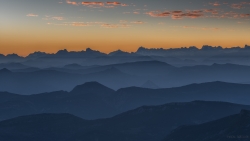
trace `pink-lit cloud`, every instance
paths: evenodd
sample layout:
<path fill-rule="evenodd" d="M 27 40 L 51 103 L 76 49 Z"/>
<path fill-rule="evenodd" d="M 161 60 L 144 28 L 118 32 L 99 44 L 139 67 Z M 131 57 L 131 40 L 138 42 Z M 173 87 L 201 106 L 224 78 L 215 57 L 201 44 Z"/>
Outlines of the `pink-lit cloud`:
<path fill-rule="evenodd" d="M 145 24 L 145 22 L 141 21 L 134 21 L 129 23 L 136 24 Z"/>
<path fill-rule="evenodd" d="M 222 5 L 218 2 L 212 2 L 208 4 L 215 6 L 219 6 Z"/>
<path fill-rule="evenodd" d="M 78 3 L 74 1 L 66 0 L 66 3 L 69 4 L 74 5 L 78 5 Z"/>
<path fill-rule="evenodd" d="M 232 11 L 226 12 L 222 10 L 218 9 L 204 9 L 200 10 L 189 10 L 181 11 L 183 10 L 166 11 L 160 12 L 162 11 L 151 11 L 144 14 L 146 14 L 152 17 L 170 17 L 173 19 L 182 19 L 187 18 L 191 19 L 202 18 L 216 18 L 220 19 L 223 18 L 227 18 L 231 19 L 233 18 L 235 19 L 244 18 L 246 19 L 250 17 L 249 14 L 250 13 L 240 13 Z"/>
<path fill-rule="evenodd" d="M 163 12 L 155 11 L 151 11 L 147 13 L 145 13 L 152 17 L 167 17 L 171 16 L 173 20 L 174 19 L 192 18 L 191 19 L 202 17 L 204 14 L 203 15 L 203 11 L 199 10 L 192 10 L 194 11 L 187 10 L 185 11 L 178 10 L 174 11 L 167 11 Z"/>
<path fill-rule="evenodd" d="M 171 14 L 171 12 L 165 11 L 166 12 L 155 11 L 151 11 L 147 13 L 145 13 L 152 17 L 169 17 Z"/>
<path fill-rule="evenodd" d="M 234 9 L 242 9 L 243 8 L 243 4 L 231 4 L 231 7 Z"/>

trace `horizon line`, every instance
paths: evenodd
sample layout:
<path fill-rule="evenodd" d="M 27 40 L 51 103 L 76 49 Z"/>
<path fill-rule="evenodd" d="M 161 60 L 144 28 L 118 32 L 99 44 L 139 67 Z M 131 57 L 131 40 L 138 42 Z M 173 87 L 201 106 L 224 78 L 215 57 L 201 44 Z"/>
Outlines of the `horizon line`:
<path fill-rule="evenodd" d="M 90 49 L 90 50 L 95 51 L 97 51 L 104 54 L 108 55 L 113 52 L 120 51 L 128 53 L 135 53 L 141 48 L 147 49 L 150 50 L 156 49 L 154 50 L 160 50 L 160 49 L 165 51 L 179 49 L 188 49 L 195 48 L 199 50 L 201 50 L 205 47 L 219 48 L 224 49 L 230 49 L 237 48 L 244 49 L 248 47 L 250 48 L 250 45 L 246 44 L 243 47 L 239 46 L 226 47 L 218 46 L 204 45 L 201 47 L 193 46 L 185 47 L 181 47 L 165 48 L 161 47 L 155 48 L 149 48 L 142 46 L 138 47 L 136 51 L 132 52 L 126 51 L 120 49 L 114 50 L 110 52 L 107 53 L 103 52 L 99 51 L 101 50 L 96 50 L 92 49 L 89 47 L 85 48 L 85 50 L 69 50 L 65 48 L 66 49 L 59 49 L 58 51 L 50 53 L 49 52 L 39 51 L 30 52 L 28 55 L 24 56 L 17 54 L 19 53 L 4 54 L 0 53 L 0 55 L 2 55 L 6 57 L 7 56 L 12 55 L 16 55 L 20 57 L 24 57 L 25 58 L 32 54 L 37 53 L 44 53 L 48 55 L 52 55 L 56 54 L 60 51 L 67 51 L 68 53 L 75 52 L 85 52 Z"/>

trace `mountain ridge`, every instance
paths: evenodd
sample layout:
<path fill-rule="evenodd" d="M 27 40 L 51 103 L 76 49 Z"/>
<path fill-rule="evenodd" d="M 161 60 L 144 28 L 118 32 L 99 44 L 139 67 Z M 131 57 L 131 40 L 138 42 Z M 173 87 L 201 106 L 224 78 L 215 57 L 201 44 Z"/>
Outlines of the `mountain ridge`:
<path fill-rule="evenodd" d="M 175 130 L 174 130 L 162 141 L 181 141 L 185 140 L 192 141 L 200 141 L 198 140 L 207 141 L 228 141 L 232 140 L 237 141 L 241 141 L 239 140 L 245 141 L 249 140 L 250 136 L 249 137 L 250 127 L 249 129 L 250 121 L 250 111 L 248 110 L 242 109 L 240 113 L 229 116 L 216 120 L 205 123 L 198 125 L 189 125 L 181 126 Z"/>
<path fill-rule="evenodd" d="M 120 114 L 110 118 L 91 120 L 85 120 L 74 115 L 61 113 L 55 114 L 44 113 L 40 114 L 22 116 L 0 122 L 0 140 L 11 141 L 33 141 L 31 140 L 41 141 L 45 140 L 52 141 L 65 141 L 80 140 L 97 141 L 95 140 L 104 141 L 136 141 L 140 140 L 149 141 L 159 141 L 169 134 L 172 130 L 186 124 L 191 125 L 205 124 L 208 122 L 236 114 L 243 109 L 250 109 L 250 106 L 245 105 L 241 105 L 223 102 L 197 101 L 192 102 L 178 103 L 172 103 L 156 106 L 144 106 Z M 246 115 L 244 111 L 241 116 Z M 208 110 L 204 110 L 205 107 Z"/>
<path fill-rule="evenodd" d="M 188 47 L 171 48 L 165 49 L 167 48 L 152 48 L 138 47 L 137 51 L 135 52 L 128 52 L 122 51 L 119 49 L 115 51 L 111 51 L 110 53 L 105 53 L 95 50 L 90 49 L 92 48 L 86 48 L 86 50 L 76 51 L 68 51 L 67 49 L 61 50 L 56 51 L 58 52 L 53 53 L 49 53 L 38 51 L 34 51 L 36 52 L 31 53 L 25 57 L 24 58 L 28 57 L 33 58 L 40 56 L 51 55 L 61 54 L 74 53 L 98 53 L 98 52 L 102 54 L 108 55 L 108 54 L 112 55 L 112 53 L 125 53 L 132 54 L 140 52 L 143 50 L 150 51 L 150 50 L 155 51 L 165 51 L 182 50 L 191 50 L 189 51 L 198 50 L 196 51 L 203 50 L 234 50 L 249 49 L 250 47 L 250 46 L 246 45 L 243 47 L 238 47 L 224 48 L 220 46 L 214 46 L 204 45 L 200 48 L 192 46 Z M 2 57 L 20 57 L 21 59 L 21 56 L 19 56 L 16 54 L 9 54 L 5 55 L 1 54 Z"/>

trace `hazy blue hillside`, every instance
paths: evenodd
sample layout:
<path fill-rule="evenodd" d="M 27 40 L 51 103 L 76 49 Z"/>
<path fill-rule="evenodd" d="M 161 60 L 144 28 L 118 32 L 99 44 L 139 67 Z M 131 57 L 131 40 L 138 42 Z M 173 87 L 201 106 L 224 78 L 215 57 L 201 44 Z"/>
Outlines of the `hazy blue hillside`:
<path fill-rule="evenodd" d="M 159 105 L 171 102 L 188 102 L 196 100 L 215 101 L 222 101 L 248 105 L 250 98 L 250 88 L 249 84 L 238 84 L 219 82 L 215 82 L 189 85 L 175 88 L 159 89 L 153 89 L 134 87 L 123 88 L 116 91 L 96 82 L 89 82 L 84 84 L 77 86 L 69 92 L 63 91 L 58 91 L 25 96 L 26 95 L 20 95 L 3 92 L 0 93 L 0 120 L 7 119 L 23 115 L 37 114 L 42 113 L 68 113 L 87 119 L 94 119 L 111 117 L 117 114 L 140 107 L 146 105 Z"/>
<path fill-rule="evenodd" d="M 250 109 L 249 106 L 220 102 L 216 102 L 194 101 L 195 102 L 181 103 L 172 103 L 159 106 L 144 106 L 107 119 L 91 120 L 84 120 L 69 114 L 44 114 L 24 116 L 0 122 L 0 140 L 9 141 L 42 141 L 46 140 L 51 141 L 65 141 L 80 140 L 97 141 L 95 140 L 104 141 L 136 141 L 140 140 L 149 141 L 160 141 L 171 132 L 170 131 L 182 125 L 188 125 L 199 124 L 210 121 L 215 120 L 238 113 L 242 109 Z M 220 120 L 220 123 L 216 122 L 224 128 L 226 126 L 233 125 L 237 128 L 236 119 L 233 123 L 231 120 Z M 242 131 L 241 129 L 235 128 L 231 128 L 235 131 Z M 214 130 L 221 130 L 220 126 Z M 243 119 L 238 122 L 245 123 Z M 214 127 L 212 123 L 210 128 Z M 192 128 L 189 132 L 193 132 Z"/>
<path fill-rule="evenodd" d="M 99 66 L 83 66 L 76 64 L 60 67 L 37 68 L 20 65 L 22 66 L 18 69 L 8 69 L 4 68 L 0 70 L 0 91 L 5 91 L 22 94 L 33 94 L 47 92 L 64 90 L 65 91 L 70 91 L 75 86 L 91 81 L 96 81 L 105 85 L 115 90 L 122 88 L 134 86 L 139 87 L 143 86 L 147 81 L 152 82 L 156 85 L 151 88 L 165 88 L 178 87 L 195 83 L 203 83 L 216 81 L 220 81 L 232 83 L 241 83 L 250 81 L 250 66 L 246 66 L 233 64 L 224 64 L 202 65 L 179 67 L 173 66 L 164 62 L 156 61 L 140 61 L 138 62 L 133 62 Z M 9 73 L 7 74 L 7 69 Z"/>
<path fill-rule="evenodd" d="M 180 127 L 172 132 L 170 135 L 168 135 L 164 141 L 216 141 L 248 141 L 250 137 L 249 132 L 250 134 L 250 111 L 246 110 L 242 110 L 240 113 L 217 120 L 202 124 L 198 125 L 188 126 L 184 126 Z"/>

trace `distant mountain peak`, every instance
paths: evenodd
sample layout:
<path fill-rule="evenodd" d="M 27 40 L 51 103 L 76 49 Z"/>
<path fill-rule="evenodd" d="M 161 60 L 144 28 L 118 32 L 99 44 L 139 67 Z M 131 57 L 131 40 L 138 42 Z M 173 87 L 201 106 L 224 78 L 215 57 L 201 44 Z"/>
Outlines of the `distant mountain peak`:
<path fill-rule="evenodd" d="M 0 73 L 11 73 L 13 72 L 7 69 L 8 68 L 4 68 L 0 70 Z"/>
<path fill-rule="evenodd" d="M 93 52 L 95 50 L 90 49 L 92 48 L 88 48 L 87 47 L 86 52 Z"/>
<path fill-rule="evenodd" d="M 246 49 L 250 49 L 250 45 L 245 45 L 244 49 L 245 48 Z"/>
<path fill-rule="evenodd" d="M 111 52 L 107 55 L 112 56 L 125 56 L 136 55 L 133 53 L 131 53 L 123 51 L 119 49 L 118 50 Z"/>
<path fill-rule="evenodd" d="M 30 58 L 35 57 L 33 58 L 40 57 L 47 55 L 47 53 L 39 51 L 31 53 L 26 57 Z"/>
<path fill-rule="evenodd" d="M 105 93 L 109 94 L 115 92 L 115 91 L 103 85 L 98 82 L 94 81 L 90 82 L 87 82 L 81 85 L 76 86 L 71 92 L 72 93 L 77 94 L 90 93 L 101 94 Z"/>
<path fill-rule="evenodd" d="M 207 45 L 203 45 L 202 50 L 223 50 L 223 48 L 221 46 L 215 47 Z"/>
<path fill-rule="evenodd" d="M 67 54 L 68 52 L 68 50 L 66 49 L 62 50 L 60 50 L 55 54 Z"/>

